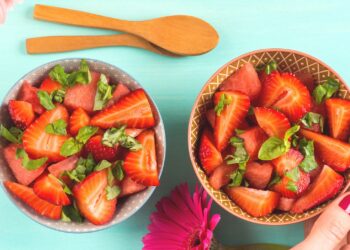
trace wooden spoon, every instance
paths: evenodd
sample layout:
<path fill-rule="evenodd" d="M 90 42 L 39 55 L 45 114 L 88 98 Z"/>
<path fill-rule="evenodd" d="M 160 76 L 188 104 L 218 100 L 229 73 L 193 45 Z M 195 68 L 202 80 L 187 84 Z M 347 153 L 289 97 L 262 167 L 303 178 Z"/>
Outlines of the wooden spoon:
<path fill-rule="evenodd" d="M 180 15 L 172 16 L 168 16 L 142 21 L 127 21 L 93 14 L 85 12 L 50 6 L 42 5 L 35 5 L 34 12 L 34 16 L 36 19 L 73 25 L 99 28 L 122 31 L 139 36 L 160 47 L 173 53 L 183 55 L 197 55 L 205 53 L 216 47 L 219 37 L 215 29 L 208 23 L 198 18 L 191 16 Z"/>
<path fill-rule="evenodd" d="M 145 49 L 158 54 L 175 57 L 179 56 L 163 49 L 147 41 L 142 38 L 129 34 L 117 34 L 115 35 L 87 36 L 54 36 L 42 37 L 30 38 L 26 40 L 26 49 L 29 54 L 37 54 L 48 53 L 61 52 L 93 48 L 113 46 L 124 46 L 135 47 Z"/>

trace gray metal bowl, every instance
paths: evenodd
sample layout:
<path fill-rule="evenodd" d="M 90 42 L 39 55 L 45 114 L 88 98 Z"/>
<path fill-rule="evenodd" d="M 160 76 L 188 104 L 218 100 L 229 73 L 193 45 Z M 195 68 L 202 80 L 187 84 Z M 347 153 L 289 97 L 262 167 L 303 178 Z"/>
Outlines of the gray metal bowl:
<path fill-rule="evenodd" d="M 113 219 L 107 224 L 100 226 L 94 225 L 88 222 L 80 223 L 71 223 L 51 220 L 43 217 L 37 214 L 25 204 L 10 194 L 3 185 L 3 181 L 8 180 L 15 180 L 3 156 L 3 149 L 7 144 L 6 140 L 0 139 L 0 181 L 4 191 L 10 199 L 21 211 L 35 221 L 43 225 L 56 230 L 75 233 L 90 232 L 96 231 L 110 227 L 123 221 L 130 217 L 146 203 L 155 189 L 155 187 L 150 187 L 138 193 L 123 199 L 117 204 L 117 211 Z M 23 76 L 10 90 L 3 101 L 0 112 L 0 123 L 8 125 L 10 122 L 7 106 L 10 99 L 15 99 L 24 81 L 27 81 L 34 85 L 39 83 L 57 63 L 65 67 L 68 72 L 74 70 L 79 67 L 81 59 L 74 58 L 72 59 L 63 59 L 47 63 L 37 68 Z M 100 72 L 110 77 L 111 82 L 122 82 L 132 90 L 142 87 L 141 85 L 129 75 L 120 69 L 114 66 L 104 62 L 92 59 L 86 59 L 89 65 L 91 70 Z M 156 137 L 157 152 L 158 168 L 161 176 L 163 168 L 166 148 L 164 125 L 160 113 L 153 100 L 149 98 L 153 107 L 157 122 L 157 126 L 155 127 Z"/>

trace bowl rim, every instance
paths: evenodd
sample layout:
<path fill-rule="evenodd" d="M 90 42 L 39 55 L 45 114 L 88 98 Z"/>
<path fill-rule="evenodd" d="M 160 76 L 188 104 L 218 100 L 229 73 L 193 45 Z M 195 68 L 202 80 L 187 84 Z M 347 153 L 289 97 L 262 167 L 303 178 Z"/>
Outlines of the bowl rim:
<path fill-rule="evenodd" d="M 247 52 L 230 60 L 222 66 L 212 74 L 203 86 L 198 94 L 192 107 L 192 108 L 188 124 L 187 135 L 188 140 L 187 145 L 192 167 L 195 173 L 197 178 L 206 191 L 209 195 L 218 205 L 229 213 L 243 220 L 251 222 L 256 224 L 272 226 L 281 226 L 294 224 L 308 220 L 318 215 L 323 212 L 325 208 L 330 204 L 327 202 L 322 204 L 326 204 L 318 211 L 310 215 L 311 216 L 301 218 L 286 222 L 279 222 L 261 221 L 256 219 L 255 217 L 249 218 L 235 212 L 222 204 L 219 199 L 214 196 L 207 186 L 203 184 L 199 172 L 195 166 L 197 163 L 194 153 L 193 155 L 191 149 L 192 148 L 191 141 L 191 132 L 192 124 L 196 109 L 199 101 L 208 84 L 225 68 L 232 63 L 236 61 L 240 60 L 245 57 L 253 55 L 258 53 L 269 52 L 285 52 L 298 54 L 304 57 L 309 58 L 326 67 L 335 77 L 339 79 L 339 81 L 344 83 L 346 89 L 350 92 L 350 87 L 338 73 L 331 67 L 325 63 L 321 60 L 304 52 L 292 49 L 278 48 L 264 48 Z M 345 192 L 349 189 L 350 185 L 350 178 L 345 185 L 342 191 L 337 194 L 332 200 Z"/>
<path fill-rule="evenodd" d="M 5 187 L 1 180 L 0 185 L 5 194 L 11 202 L 21 213 L 25 215 L 33 221 L 43 226 L 52 230 L 60 232 L 76 234 L 85 233 L 91 233 L 100 231 L 104 230 L 121 223 L 133 216 L 137 212 L 145 205 L 155 191 L 156 187 L 154 186 L 147 187 L 144 191 L 149 190 L 146 196 L 144 196 L 144 200 L 142 204 L 138 207 L 133 209 L 133 211 L 127 216 L 120 220 L 116 222 L 110 223 L 103 225 L 94 225 L 94 227 L 90 229 L 78 230 L 73 230 L 69 231 L 62 228 L 58 228 L 54 226 L 57 221 L 49 219 L 39 215 L 40 219 L 48 220 L 52 223 L 46 224 L 32 216 L 29 210 L 31 210 L 25 203 L 22 209 L 15 203 L 16 197 L 15 199 Z M 62 58 L 47 62 L 38 66 L 26 73 L 13 84 L 6 93 L 1 101 L 1 106 L 6 105 L 5 101 L 9 94 L 13 92 L 17 87 L 22 85 L 27 76 L 34 73 L 40 69 L 44 68 L 49 65 L 64 62 L 71 62 L 80 61 L 84 59 L 88 62 L 96 62 L 107 67 L 116 69 L 120 72 L 125 75 L 136 83 L 140 88 L 144 89 L 140 82 L 133 77 L 128 73 L 122 69 L 112 64 L 102 61 L 102 60 L 85 57 L 70 57 L 68 58 Z M 153 98 L 149 95 L 147 90 L 145 90 L 147 96 L 151 101 L 156 112 L 159 120 L 158 125 L 160 126 L 160 130 L 162 137 L 162 141 L 163 155 L 159 171 L 159 178 L 160 180 L 165 166 L 166 152 L 166 134 L 163 120 L 161 114 L 157 105 Z M 82 224 L 86 223 L 85 220 Z M 67 223 L 68 227 L 69 225 L 68 221 Z M 87 223 L 91 224 L 90 222 Z"/>

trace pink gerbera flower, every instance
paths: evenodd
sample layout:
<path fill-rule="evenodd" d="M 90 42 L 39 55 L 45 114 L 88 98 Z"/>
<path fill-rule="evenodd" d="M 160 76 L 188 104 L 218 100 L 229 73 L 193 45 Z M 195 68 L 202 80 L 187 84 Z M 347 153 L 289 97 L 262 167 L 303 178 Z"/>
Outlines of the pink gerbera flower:
<path fill-rule="evenodd" d="M 0 24 L 4 23 L 5 21 L 8 10 L 12 8 L 14 4 L 20 2 L 20 0 L 0 0 Z"/>
<path fill-rule="evenodd" d="M 156 205 L 157 211 L 151 214 L 151 224 L 148 226 L 149 232 L 143 239 L 144 246 L 142 250 L 180 250 L 209 250 L 213 236 L 213 231 L 220 220 L 220 215 L 216 214 L 210 217 L 210 209 L 213 199 L 207 200 L 207 193 L 201 188 L 196 187 L 196 189 L 192 197 L 187 184 L 183 184 L 178 186 L 172 191 L 170 196 L 162 198 Z"/>

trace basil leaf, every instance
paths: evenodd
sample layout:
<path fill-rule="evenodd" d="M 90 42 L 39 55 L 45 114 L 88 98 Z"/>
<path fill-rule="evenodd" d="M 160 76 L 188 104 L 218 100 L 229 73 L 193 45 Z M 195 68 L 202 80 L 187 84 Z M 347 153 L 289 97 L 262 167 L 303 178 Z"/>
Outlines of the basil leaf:
<path fill-rule="evenodd" d="M 104 160 L 100 161 L 95 167 L 94 170 L 96 171 L 100 171 L 104 169 L 108 168 L 112 166 L 112 162 L 111 164 L 110 162 L 106 160 Z"/>
<path fill-rule="evenodd" d="M 287 184 L 286 189 L 287 189 L 295 193 L 298 191 L 298 188 L 296 183 L 292 181 L 288 181 Z"/>
<path fill-rule="evenodd" d="M 239 164 L 239 168 L 240 166 L 241 170 L 245 170 L 246 163 L 248 162 L 249 158 L 249 156 L 244 146 L 244 140 L 238 137 L 232 137 L 230 140 L 231 145 L 234 147 L 235 147 L 235 151 L 233 155 L 228 155 L 225 159 L 228 165 L 229 164 Z"/>
<path fill-rule="evenodd" d="M 102 138 L 102 144 L 106 146 L 112 147 L 117 144 L 132 151 L 137 151 L 141 149 L 142 149 L 142 144 L 139 142 L 134 138 L 126 134 L 125 130 L 126 126 L 124 126 L 117 128 L 113 128 L 106 130 Z"/>
<path fill-rule="evenodd" d="M 265 141 L 262 145 L 260 149 L 258 154 L 258 158 L 261 160 L 270 160 L 275 159 L 279 157 L 288 151 L 286 146 L 283 140 L 277 137 L 271 137 Z"/>
<path fill-rule="evenodd" d="M 220 99 L 216 106 L 215 105 L 214 111 L 215 111 L 217 116 L 220 116 L 225 106 L 231 104 L 232 100 L 232 97 L 230 95 L 222 94 L 221 93 Z"/>
<path fill-rule="evenodd" d="M 76 83 L 85 84 L 89 84 L 91 81 L 91 75 L 88 64 L 87 64 L 86 60 L 82 59 L 81 62 L 79 70 L 73 72 L 68 76 L 67 81 L 68 86 L 72 86 L 76 84 Z"/>
<path fill-rule="evenodd" d="M 290 138 L 296 133 L 300 130 L 300 126 L 298 125 L 294 125 L 294 126 L 290 128 L 285 132 L 284 139 L 285 144 L 288 144 Z"/>
<path fill-rule="evenodd" d="M 90 126 L 86 126 L 81 128 L 80 128 L 76 137 L 76 140 L 81 143 L 85 144 L 98 130 L 98 127 Z"/>
<path fill-rule="evenodd" d="M 286 172 L 285 175 L 287 177 L 291 180 L 295 182 L 297 182 L 299 180 L 300 176 L 300 171 L 298 167 L 294 167 L 294 168 Z"/>
<path fill-rule="evenodd" d="M 49 174 L 52 178 L 56 179 L 61 185 L 63 188 L 63 190 L 66 194 L 71 195 L 72 195 L 72 191 L 71 190 L 65 183 L 66 182 L 64 182 L 58 178 L 51 174 Z"/>
<path fill-rule="evenodd" d="M 130 150 L 131 151 L 138 151 L 142 149 L 142 144 L 134 138 L 130 136 L 126 135 L 121 138 L 119 142 L 119 145 L 125 148 Z"/>
<path fill-rule="evenodd" d="M 67 135 L 66 126 L 67 128 L 67 124 L 63 119 L 59 119 L 51 123 L 50 123 L 46 126 L 45 131 L 47 133 L 57 135 Z"/>
<path fill-rule="evenodd" d="M 112 86 L 109 85 L 106 76 L 103 74 L 101 74 L 100 79 L 97 85 L 98 86 L 97 91 L 95 96 L 94 107 L 94 111 L 98 110 L 102 110 L 110 99 L 112 98 Z"/>
<path fill-rule="evenodd" d="M 13 143 L 20 144 L 22 140 L 23 131 L 15 127 L 11 127 L 9 131 L 5 126 L 4 127 L 1 123 L 0 128 L 0 135 L 7 140 Z"/>
<path fill-rule="evenodd" d="M 60 89 L 53 91 L 51 94 L 51 99 L 56 102 L 61 103 L 63 103 L 66 92 L 66 91 L 62 89 Z"/>
<path fill-rule="evenodd" d="M 243 178 L 243 173 L 237 169 L 235 171 L 234 170 L 230 176 L 230 182 L 228 186 L 231 187 L 236 187 L 241 185 Z"/>
<path fill-rule="evenodd" d="M 40 90 L 37 93 L 37 95 L 39 99 L 41 105 L 47 110 L 51 110 L 55 108 L 55 106 L 52 101 L 51 98 L 51 97 L 48 93 L 48 92 Z"/>
<path fill-rule="evenodd" d="M 62 215 L 61 219 L 64 221 L 69 222 L 83 222 L 83 218 L 80 214 L 74 202 L 74 204 L 73 205 L 65 206 L 62 207 Z"/>
<path fill-rule="evenodd" d="M 309 141 L 304 138 L 300 140 L 299 144 L 299 148 L 300 152 L 304 155 L 304 159 L 303 160 L 299 165 L 300 168 L 305 172 L 310 172 L 318 167 L 318 164 L 315 158 L 314 151 L 314 142 L 310 140 L 311 141 Z"/>
<path fill-rule="evenodd" d="M 74 169 L 70 171 L 66 171 L 65 174 L 72 180 L 76 181 L 77 182 L 81 182 L 84 178 L 85 180 L 86 176 L 92 172 L 95 166 L 95 162 L 91 154 L 89 154 L 87 158 L 80 157 L 76 165 L 75 169 Z"/>
<path fill-rule="evenodd" d="M 79 142 L 75 139 L 73 138 L 69 138 L 69 139 L 65 141 L 60 150 L 60 154 L 63 156 L 67 157 L 75 154 L 81 151 L 83 144 Z"/>
<path fill-rule="evenodd" d="M 18 148 L 16 151 L 16 158 L 18 159 L 22 159 L 22 166 L 27 170 L 32 171 L 37 169 L 44 165 L 48 159 L 47 157 L 31 160 L 28 155 L 23 148 Z"/>
<path fill-rule="evenodd" d="M 324 119 L 322 115 L 317 113 L 312 112 L 308 112 L 301 120 L 301 122 L 306 128 L 310 128 L 315 124 L 319 124 L 321 132 L 323 132 L 324 126 Z"/>
<path fill-rule="evenodd" d="M 69 75 L 70 74 L 65 73 L 65 71 L 64 67 L 60 65 L 56 65 L 49 73 L 50 78 L 54 81 L 60 82 L 59 83 L 63 86 L 67 86 L 67 79 Z"/>
<path fill-rule="evenodd" d="M 115 164 L 115 168 L 111 169 L 113 170 L 113 174 L 116 178 L 118 181 L 122 181 L 123 180 L 125 175 L 124 174 L 123 167 L 122 167 L 124 162 L 121 160 L 117 160 Z"/>
<path fill-rule="evenodd" d="M 272 73 L 273 71 L 277 70 L 277 66 L 278 66 L 276 62 L 273 60 L 271 61 L 266 65 L 265 69 L 265 73 L 268 75 Z"/>
<path fill-rule="evenodd" d="M 107 186 L 106 189 L 106 194 L 107 200 L 112 200 L 114 199 L 120 194 L 121 190 L 118 186 Z"/>
<path fill-rule="evenodd" d="M 333 96 L 339 89 L 340 87 L 340 83 L 333 78 L 329 77 L 330 78 L 327 78 L 326 82 L 317 86 L 313 91 L 312 95 L 317 104 L 319 104 Z"/>

